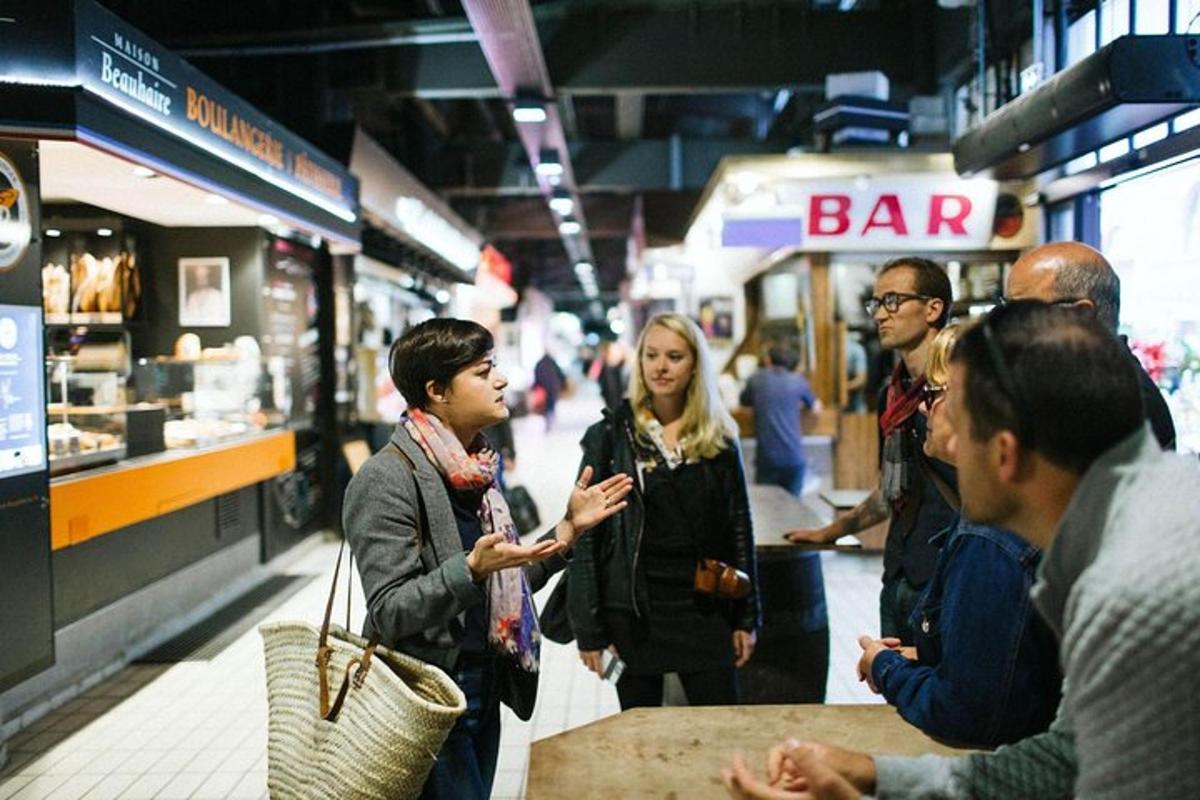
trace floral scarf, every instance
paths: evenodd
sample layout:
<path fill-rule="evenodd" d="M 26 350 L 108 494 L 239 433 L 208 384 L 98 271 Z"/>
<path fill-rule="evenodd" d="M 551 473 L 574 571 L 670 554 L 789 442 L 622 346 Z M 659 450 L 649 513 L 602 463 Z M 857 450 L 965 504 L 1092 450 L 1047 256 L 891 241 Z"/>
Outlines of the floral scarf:
<path fill-rule="evenodd" d="M 510 543 L 518 543 L 519 538 L 507 504 L 496 482 L 500 459 L 482 434 L 466 450 L 457 438 L 440 420 L 417 409 L 410 409 L 401 419 L 401 424 L 457 494 L 474 498 L 482 496 L 479 514 L 483 535 L 502 532 Z M 529 672 L 538 672 L 541 635 L 531 594 L 523 569 L 516 567 L 493 572 L 487 579 L 488 613 L 488 642 L 496 651 L 512 658 L 523 669 Z"/>
<path fill-rule="evenodd" d="M 682 445 L 678 442 L 675 448 L 669 448 L 666 444 L 664 437 L 664 427 L 654 414 L 651 408 L 647 405 L 639 409 L 637 413 L 638 428 L 648 437 L 653 449 L 652 453 L 647 453 L 646 461 L 658 460 L 672 470 L 684 463 L 692 463 L 696 460 L 687 458 Z"/>

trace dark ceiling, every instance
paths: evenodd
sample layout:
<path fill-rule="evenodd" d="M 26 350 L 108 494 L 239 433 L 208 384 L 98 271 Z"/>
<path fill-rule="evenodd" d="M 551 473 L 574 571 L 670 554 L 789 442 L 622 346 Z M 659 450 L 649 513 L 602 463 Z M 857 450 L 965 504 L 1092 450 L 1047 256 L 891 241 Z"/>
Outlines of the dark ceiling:
<path fill-rule="evenodd" d="M 940 92 L 940 80 L 969 64 L 972 9 L 944 9 L 934 0 L 808 0 L 802 3 L 773 0 L 415 0 L 247 0 L 207 3 L 100 0 L 107 7 L 291 128 L 336 154 L 356 122 L 454 207 L 514 262 L 518 290 L 532 284 L 550 293 L 563 308 L 580 307 L 585 301 L 508 109 L 467 12 L 507 15 L 513 8 L 531 13 L 580 198 L 602 303 L 613 303 L 624 275 L 631 230 L 642 230 L 649 245 L 679 241 L 703 184 L 724 155 L 780 152 L 813 143 L 812 113 L 823 100 L 825 74 L 880 69 L 890 80 L 893 100 Z M 1029 5 L 1012 1 L 992 4 L 993 28 L 1012 24 L 1003 7 Z"/>

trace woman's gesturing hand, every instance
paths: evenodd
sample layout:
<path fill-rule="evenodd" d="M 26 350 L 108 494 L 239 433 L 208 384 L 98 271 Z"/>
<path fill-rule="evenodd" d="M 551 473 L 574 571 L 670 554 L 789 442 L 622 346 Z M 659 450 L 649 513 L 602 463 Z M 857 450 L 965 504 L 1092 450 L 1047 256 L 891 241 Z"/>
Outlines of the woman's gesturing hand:
<path fill-rule="evenodd" d="M 627 507 L 626 497 L 633 488 L 633 479 L 624 473 L 619 473 L 593 486 L 589 486 L 594 472 L 590 465 L 585 467 L 571 493 L 565 518 L 558 526 L 556 534 L 558 541 L 569 547 L 578 536 Z"/>
<path fill-rule="evenodd" d="M 542 560 L 565 550 L 567 545 L 553 539 L 545 540 L 529 546 L 525 546 L 508 542 L 503 533 L 494 533 L 479 538 L 466 558 L 468 567 L 474 580 L 478 581 L 497 571 Z"/>

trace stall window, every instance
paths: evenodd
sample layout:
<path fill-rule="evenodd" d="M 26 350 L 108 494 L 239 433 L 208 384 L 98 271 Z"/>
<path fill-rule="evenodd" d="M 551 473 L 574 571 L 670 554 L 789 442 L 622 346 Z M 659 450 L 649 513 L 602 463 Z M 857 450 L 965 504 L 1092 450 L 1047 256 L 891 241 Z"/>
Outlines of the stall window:
<path fill-rule="evenodd" d="M 1096 152 L 1089 152 L 1067 162 L 1064 166 L 1064 172 L 1069 176 L 1093 167 L 1098 163 Z"/>
<path fill-rule="evenodd" d="M 1169 134 L 1169 123 L 1164 122 L 1138 132 L 1133 135 L 1132 140 L 1132 144 L 1135 149 L 1141 148 L 1166 138 Z"/>
<path fill-rule="evenodd" d="M 1130 0 L 1103 0 L 1100 18 L 1101 22 L 1100 37 L 1100 47 L 1116 38 L 1130 32 Z"/>
<path fill-rule="evenodd" d="M 1175 0 L 1175 31 L 1178 33 L 1185 33 L 1191 30 L 1195 30 L 1195 26 L 1192 25 L 1193 19 L 1200 15 L 1200 0 Z M 1142 1 L 1139 0 L 1139 7 Z"/>
<path fill-rule="evenodd" d="M 1175 132 L 1179 132 L 1200 125 L 1200 109 L 1196 109 L 1175 117 L 1172 124 Z"/>
<path fill-rule="evenodd" d="M 1067 35 L 1067 66 L 1072 65 L 1096 50 L 1096 14 L 1093 9 L 1069 25 Z"/>
<path fill-rule="evenodd" d="M 1047 241 L 1067 241 L 1076 239 L 1074 206 L 1073 202 L 1068 201 L 1050 207 L 1047 216 Z"/>
<path fill-rule="evenodd" d="M 1166 34 L 1170 32 L 1170 6 L 1171 0 L 1138 0 L 1135 7 L 1134 33 L 1141 35 Z"/>
<path fill-rule="evenodd" d="M 1200 158 L 1113 186 L 1101 195 L 1101 247 L 1120 275 L 1122 286 L 1121 329 L 1166 397 L 1179 434 L 1180 449 L 1200 453 L 1200 279 L 1200 167 Z M 1145 214 L 1147 208 L 1157 209 L 1155 214 Z"/>
<path fill-rule="evenodd" d="M 1103 163 L 1125 155 L 1130 151 L 1130 144 L 1128 139 L 1121 139 L 1099 148 L 1098 155 L 1099 162 Z"/>

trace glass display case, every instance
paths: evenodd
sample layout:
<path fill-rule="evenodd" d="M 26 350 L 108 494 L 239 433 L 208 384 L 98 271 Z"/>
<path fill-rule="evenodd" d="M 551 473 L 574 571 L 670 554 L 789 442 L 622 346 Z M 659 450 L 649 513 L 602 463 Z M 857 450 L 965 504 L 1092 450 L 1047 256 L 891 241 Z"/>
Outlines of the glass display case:
<path fill-rule="evenodd" d="M 124 403 L 124 378 L 116 372 L 80 372 L 75 369 L 76 356 L 52 355 L 47 358 L 48 427 L 47 431 L 50 474 L 56 475 L 126 458 L 126 407 Z"/>
<path fill-rule="evenodd" d="M 161 403 L 167 410 L 163 441 L 168 449 L 204 447 L 270 428 L 282 426 L 283 414 L 275 408 L 270 378 L 259 356 L 229 348 L 220 348 L 206 353 L 196 359 L 165 357 L 138 360 L 133 369 L 133 394 L 136 401 Z"/>

